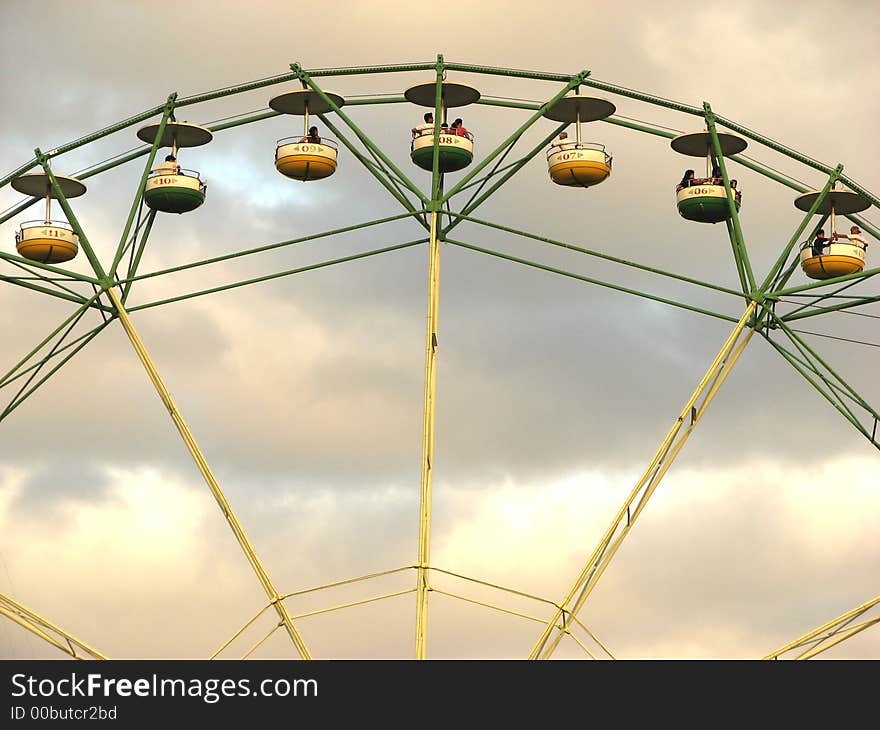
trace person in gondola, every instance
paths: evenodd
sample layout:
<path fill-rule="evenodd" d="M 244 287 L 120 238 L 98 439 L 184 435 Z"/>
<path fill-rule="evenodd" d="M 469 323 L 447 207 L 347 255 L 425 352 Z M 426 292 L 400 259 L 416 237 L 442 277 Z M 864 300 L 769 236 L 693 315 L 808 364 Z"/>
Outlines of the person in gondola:
<path fill-rule="evenodd" d="M 453 133 L 459 136 L 468 137 L 468 132 L 464 126 L 461 118 L 456 118 L 453 123 L 452 128 Z"/>
<path fill-rule="evenodd" d="M 306 143 L 321 144 L 321 138 L 319 135 L 317 126 L 313 126 L 308 129 L 308 134 L 301 139 L 301 143 Z"/>
<path fill-rule="evenodd" d="M 413 138 L 432 133 L 434 128 L 434 119 L 432 111 L 424 114 L 424 123 L 423 123 L 412 128 L 412 134 Z"/>
<path fill-rule="evenodd" d="M 176 158 L 173 154 L 169 154 L 165 158 L 164 162 L 157 167 L 157 171 L 161 174 L 168 175 L 176 175 L 180 174 L 180 166 L 177 162 Z"/>
<path fill-rule="evenodd" d="M 723 177 L 721 171 L 720 164 L 714 163 L 712 167 L 711 180 L 712 185 L 723 185 Z"/>
<path fill-rule="evenodd" d="M 568 138 L 567 132 L 562 131 L 557 138 L 554 139 L 551 143 L 551 147 L 558 147 L 560 151 L 562 150 L 574 148 L 576 145 L 575 141 Z"/>
<path fill-rule="evenodd" d="M 837 233 L 833 234 L 833 239 L 847 239 L 851 244 L 859 247 L 865 251 L 867 247 L 867 243 L 860 230 L 859 226 L 853 225 L 850 230 L 850 234 Z"/>
<path fill-rule="evenodd" d="M 812 247 L 812 256 L 818 256 L 822 255 L 823 248 L 831 244 L 831 239 L 825 236 L 824 229 L 819 229 L 813 242 Z"/>
<path fill-rule="evenodd" d="M 697 183 L 694 177 L 694 169 L 689 169 L 685 171 L 685 172 L 681 181 L 678 186 L 678 189 L 689 187 Z"/>

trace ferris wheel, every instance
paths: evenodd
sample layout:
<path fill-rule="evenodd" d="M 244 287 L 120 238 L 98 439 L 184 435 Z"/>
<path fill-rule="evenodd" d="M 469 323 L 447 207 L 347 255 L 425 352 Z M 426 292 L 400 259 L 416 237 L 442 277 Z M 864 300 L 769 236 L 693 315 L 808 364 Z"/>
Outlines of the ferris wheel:
<path fill-rule="evenodd" d="M 435 592 L 537 623 L 530 659 L 551 658 L 563 639 L 574 643 L 590 658 L 616 656 L 581 614 L 594 589 L 755 333 L 764 340 L 876 448 L 879 414 L 792 326 L 796 320 L 859 308 L 880 301 L 880 295 L 858 288 L 880 271 L 869 266 L 867 235 L 880 241 L 880 232 L 860 215 L 880 200 L 837 167 L 823 164 L 717 114 L 708 103 L 692 106 L 594 79 L 589 71 L 571 74 L 516 70 L 448 62 L 440 55 L 433 63 L 307 70 L 296 63 L 284 74 L 189 97 L 169 96 L 165 103 L 47 152 L 41 151 L 0 180 L 27 197 L 0 215 L 0 225 L 44 202 L 43 218 L 22 223 L 0 248 L 0 259 L 15 271 L 0 274 L 3 283 L 67 302 L 73 312 L 0 378 L 0 389 L 11 395 L 0 413 L 1 422 L 107 327 L 121 325 L 265 594 L 265 606 L 221 644 L 213 656 L 229 656 L 230 646 L 248 635 L 258 618 L 274 613 L 271 630 L 250 640 L 247 657 L 278 631 L 286 633 L 298 657 L 312 658 L 300 619 L 411 593 L 415 604 L 414 656 L 428 658 L 430 596 Z M 412 564 L 292 592 L 277 583 L 265 568 L 140 335 L 129 312 L 416 246 L 427 246 L 428 272 L 418 548 Z M 432 498 L 439 348 L 440 259 L 444 246 L 454 246 L 730 322 L 732 329 L 642 473 L 563 596 L 541 596 L 431 561 Z M 593 186 L 614 186 L 613 156 L 602 141 L 603 123 L 662 139 L 669 154 L 697 160 L 680 180 L 669 180 L 669 213 L 696 225 L 725 224 L 739 288 L 731 288 L 477 218 L 473 213 L 509 181 L 539 157 L 545 159 L 547 181 L 590 197 Z M 396 215 L 278 243 L 243 249 L 163 270 L 142 272 L 141 265 L 156 215 L 183 215 L 212 204 L 208 181 L 179 160 L 226 130 L 283 115 L 298 118 L 289 125 L 296 133 L 275 143 L 274 166 L 285 184 L 331 186 L 352 166 L 362 166 L 402 210 Z M 132 307 L 128 295 L 142 280 L 355 230 L 408 219 L 422 230 L 416 240 Z M 743 303 L 740 317 L 606 282 L 458 240 L 450 234 L 462 221 L 537 241 L 663 278 L 723 293 Z M 792 190 L 792 205 L 804 214 L 767 272 L 754 271 L 739 218 L 748 215 L 749 201 L 732 172 L 737 165 Z M 87 178 L 145 157 L 128 215 L 112 260 L 101 260 L 88 238 L 88 222 L 77 219 L 74 199 L 87 193 Z M 346 107 L 396 104 L 425 121 L 404 130 L 399 141 L 414 169 L 431 174 L 428 188 L 420 185 L 345 112 Z M 765 656 L 809 658 L 880 622 L 871 612 L 880 604 L 879 595 L 773 651 Z M 96 636 L 88 643 L 14 597 L 0 594 L 0 614 L 74 658 L 105 658 Z M 290 609 L 296 596 L 398 573 L 413 576 L 411 588 L 299 614 Z M 290 87 L 266 99 L 266 108 L 213 124 L 178 120 L 179 112 L 219 98 L 283 85 Z M 493 149 L 480 149 L 480 129 L 467 129 L 457 111 L 473 105 L 517 110 L 528 118 Z M 65 153 L 132 130 L 144 145 L 72 175 L 55 172 Z M 416 83 L 401 84 L 400 94 L 346 97 L 324 87 L 324 79 L 407 76 Z M 750 143 L 776 152 L 828 177 L 822 189 L 812 189 L 744 154 Z M 618 104 L 665 108 L 688 120 L 685 132 L 617 114 Z M 554 93 L 530 101 L 492 94 L 493 82 L 500 77 L 520 83 L 550 82 Z M 445 575 L 498 592 L 498 604 L 443 590 L 437 580 Z M 535 601 L 535 615 L 514 611 L 500 602 L 511 595 Z M 73 335 L 84 314 L 98 312 L 100 325 Z M 546 131 L 539 143 L 523 151 L 523 135 L 530 130 Z M 77 257 L 86 258 L 88 274 L 66 266 Z M 64 215 L 52 214 L 53 201 Z M 519 158 L 504 164 L 516 149 Z"/>

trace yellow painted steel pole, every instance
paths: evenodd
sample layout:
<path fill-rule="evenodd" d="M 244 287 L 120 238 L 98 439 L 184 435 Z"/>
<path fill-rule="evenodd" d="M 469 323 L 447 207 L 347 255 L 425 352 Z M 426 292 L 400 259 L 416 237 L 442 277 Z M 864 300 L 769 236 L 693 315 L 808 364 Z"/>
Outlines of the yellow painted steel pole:
<path fill-rule="evenodd" d="M 0 594 L 0 613 L 50 644 L 72 657 L 80 659 L 84 657 L 76 653 L 74 647 L 78 647 L 90 658 L 104 660 L 108 658 L 90 646 L 7 596 Z M 66 645 L 59 640 L 59 636 L 64 639 Z M 59 635 L 54 637 L 50 632 Z"/>
<path fill-rule="evenodd" d="M 840 643 L 875 625 L 880 622 L 879 616 L 852 627 L 845 632 L 833 635 L 833 640 L 829 641 L 832 637 L 826 638 L 823 643 L 797 657 L 798 660 L 807 660 L 817 655 L 826 651 Z"/>
<path fill-rule="evenodd" d="M 764 657 L 765 660 L 776 659 L 781 655 L 791 650 L 799 647 L 818 637 L 825 632 L 829 632 L 829 636 L 833 635 L 836 630 L 840 625 L 850 621 L 869 610 L 880 603 L 880 595 L 837 617 L 797 639 L 781 647 Z"/>
<path fill-rule="evenodd" d="M 303 640 L 293 623 L 279 594 L 263 566 L 214 476 L 212 471 L 172 398 L 134 326 L 124 306 L 114 288 L 110 287 L 107 292 L 118 313 L 120 321 L 134 348 L 183 439 L 192 457 L 221 509 L 247 558 L 258 577 L 268 597 L 301 657 L 306 660 L 312 658 Z"/>
<path fill-rule="evenodd" d="M 557 608 L 529 655 L 530 659 L 549 658 L 565 634 L 561 631 L 551 640 L 551 635 L 561 617 L 564 629 L 581 608 L 654 491 L 678 454 L 711 400 L 717 392 L 730 370 L 745 348 L 755 330 L 750 330 L 743 342 L 736 344 L 758 305 L 752 300 L 658 449 L 646 470 L 613 520 L 564 600 Z M 646 485 L 648 485 L 633 515 L 629 513 L 631 505 Z M 691 424 L 676 443 L 676 438 L 687 418 L 691 418 Z M 625 517 L 627 523 L 616 539 L 611 541 Z M 698 410 L 694 406 L 705 391 L 707 395 Z M 578 596 L 573 606 L 569 608 L 576 595 Z"/>
<path fill-rule="evenodd" d="M 432 490 L 436 381 L 437 337 L 439 306 L 440 244 L 437 235 L 437 210 L 431 212 L 427 322 L 422 465 L 420 503 L 420 524 L 417 575 L 417 604 L 415 654 L 417 659 L 426 659 L 429 581 L 430 537 L 432 500 Z"/>

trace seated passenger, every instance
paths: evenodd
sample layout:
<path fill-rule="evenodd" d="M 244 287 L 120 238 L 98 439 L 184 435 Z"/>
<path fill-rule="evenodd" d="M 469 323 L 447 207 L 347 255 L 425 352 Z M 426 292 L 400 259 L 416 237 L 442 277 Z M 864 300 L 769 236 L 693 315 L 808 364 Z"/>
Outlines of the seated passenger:
<path fill-rule="evenodd" d="M 859 226 L 853 225 L 850 230 L 850 234 L 837 233 L 833 234 L 833 239 L 837 239 L 841 238 L 846 239 L 852 244 L 866 250 L 867 246 L 867 243 L 860 231 Z"/>
<path fill-rule="evenodd" d="M 170 175 L 180 175 L 180 165 L 177 163 L 176 158 L 173 154 L 169 154 L 165 158 L 164 162 L 159 165 L 156 170 L 159 174 Z"/>
<path fill-rule="evenodd" d="M 311 126 L 308 131 L 308 134 L 302 137 L 300 141 L 302 143 L 306 143 L 321 144 L 321 138 L 318 133 L 318 128 L 315 126 Z"/>
<path fill-rule="evenodd" d="M 696 181 L 694 177 L 694 169 L 689 169 L 685 171 L 685 172 L 681 181 L 677 186 L 677 190 L 694 185 Z"/>
<path fill-rule="evenodd" d="M 551 143 L 551 147 L 558 147 L 559 151 L 567 149 L 572 149 L 576 147 L 576 143 L 572 140 L 568 138 L 567 132 L 563 131 Z"/>
<path fill-rule="evenodd" d="M 432 111 L 424 114 L 424 123 L 412 128 L 412 134 L 413 138 L 421 136 L 425 134 L 432 134 L 434 127 L 434 120 Z"/>
<path fill-rule="evenodd" d="M 468 133 L 466 129 L 463 125 L 461 118 L 456 118 L 453 123 L 453 127 L 454 133 L 459 136 L 468 137 Z"/>
<path fill-rule="evenodd" d="M 713 164 L 711 176 L 711 184 L 718 185 L 723 185 L 723 178 L 720 167 L 717 163 Z"/>
<path fill-rule="evenodd" d="M 812 256 L 821 256 L 824 247 L 830 245 L 831 240 L 825 236 L 824 229 L 819 229 L 812 245 Z"/>

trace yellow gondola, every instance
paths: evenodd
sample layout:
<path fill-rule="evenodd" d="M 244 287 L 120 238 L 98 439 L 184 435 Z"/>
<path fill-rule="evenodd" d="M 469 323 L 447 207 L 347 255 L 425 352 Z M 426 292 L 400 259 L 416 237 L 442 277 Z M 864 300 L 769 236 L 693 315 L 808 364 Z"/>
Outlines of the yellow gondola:
<path fill-rule="evenodd" d="M 35 197 L 46 197 L 45 219 L 41 221 L 31 221 L 23 223 L 16 235 L 16 249 L 22 257 L 37 262 L 51 264 L 61 263 L 72 259 L 78 254 L 79 238 L 67 221 L 51 221 L 51 200 L 58 197 L 51 185 L 48 175 L 41 173 L 23 175 L 11 181 L 12 187 L 21 193 Z M 86 185 L 75 178 L 55 175 L 56 180 L 65 199 L 76 197 L 86 193 Z"/>
<path fill-rule="evenodd" d="M 614 113 L 616 108 L 613 102 L 597 97 L 572 93 L 561 98 L 543 113 L 546 118 L 556 121 L 574 123 L 576 127 L 575 139 L 569 139 L 566 132 L 562 132 L 552 143 L 547 152 L 548 172 L 551 180 L 558 185 L 573 187 L 588 187 L 599 184 L 611 175 L 612 156 L 607 153 L 604 145 L 592 142 L 582 142 L 581 133 L 581 123 L 603 119 Z"/>
<path fill-rule="evenodd" d="M 338 148 L 336 142 L 318 133 L 317 127 L 309 127 L 309 114 L 325 114 L 334 110 L 326 99 L 330 99 L 337 108 L 345 104 L 344 98 L 332 92 L 324 92 L 324 98 L 311 89 L 300 89 L 271 98 L 269 107 L 280 113 L 303 116 L 303 132 L 302 136 L 282 138 L 276 143 L 275 168 L 286 177 L 304 182 L 323 179 L 333 175 L 337 168 Z"/>
<path fill-rule="evenodd" d="M 859 237 L 850 238 L 846 236 L 836 237 L 836 215 L 841 214 L 847 215 L 863 211 L 871 204 L 859 194 L 850 191 L 833 189 L 828 191 L 815 213 L 821 215 L 830 216 L 830 232 L 829 243 L 820 247 L 808 240 L 800 252 L 800 261 L 802 269 L 809 278 L 820 280 L 857 273 L 863 270 L 865 266 L 866 243 Z M 794 205 L 800 210 L 809 211 L 814 205 L 821 194 L 821 191 L 810 191 L 797 197 Z"/>

